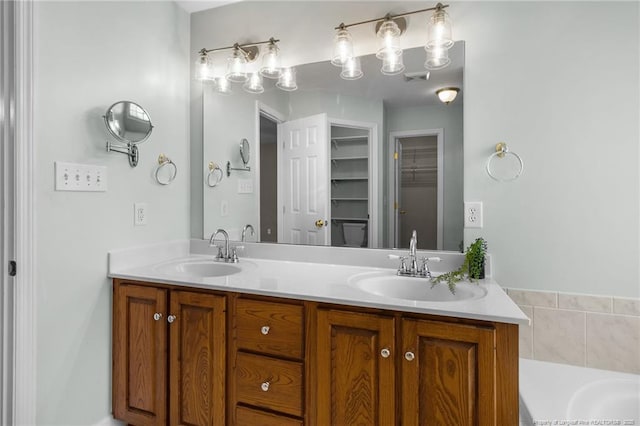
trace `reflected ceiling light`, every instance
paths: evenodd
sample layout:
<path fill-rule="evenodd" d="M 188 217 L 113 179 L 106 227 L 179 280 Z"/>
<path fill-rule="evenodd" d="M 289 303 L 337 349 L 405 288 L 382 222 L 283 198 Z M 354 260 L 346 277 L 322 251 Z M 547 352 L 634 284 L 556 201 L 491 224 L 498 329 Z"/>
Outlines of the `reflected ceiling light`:
<path fill-rule="evenodd" d="M 271 37 L 263 55 L 262 62 L 262 66 L 260 69 L 260 74 L 264 77 L 268 78 L 275 79 L 279 78 L 282 72 L 280 66 L 279 53 L 279 49 L 277 45 L 275 40 Z"/>
<path fill-rule="evenodd" d="M 448 54 L 448 50 L 443 48 L 437 47 L 438 48 L 428 49 L 427 52 L 426 60 L 424 65 L 426 69 L 431 70 L 436 70 L 444 68 L 449 65 L 451 61 Z"/>
<path fill-rule="evenodd" d="M 388 56 L 383 59 L 383 64 L 381 70 L 382 74 L 387 75 L 395 75 L 401 73 L 406 69 L 403 63 L 403 58 L 402 54 L 399 55 L 392 55 Z"/>
<path fill-rule="evenodd" d="M 460 89 L 455 87 L 446 87 L 448 88 L 443 88 L 436 91 L 436 94 L 440 100 L 442 102 L 448 105 L 449 104 L 455 100 Z"/>
<path fill-rule="evenodd" d="M 244 83 L 243 88 L 246 92 L 254 94 L 259 94 L 264 92 L 263 79 L 262 75 L 258 72 L 252 72 L 247 81 Z"/>
<path fill-rule="evenodd" d="M 375 33 L 382 42 L 375 56 L 383 61 L 382 74 L 392 75 L 400 73 L 405 69 L 402 57 L 402 49 L 399 42 L 400 35 L 406 30 L 407 23 L 404 17 L 410 15 L 430 11 L 434 12 L 427 25 L 428 39 L 425 47 L 428 51 L 428 56 L 424 66 L 431 70 L 443 68 L 450 63 L 446 50 L 453 46 L 451 21 L 444 9 L 450 6 L 438 2 L 436 6 L 395 15 L 388 14 L 383 17 L 347 24 L 342 23 L 333 29 L 337 30 L 334 42 L 334 49 L 331 64 L 342 67 L 341 78 L 354 79 L 359 77 L 348 78 L 350 69 L 344 67 L 348 60 L 355 57 L 352 37 L 348 31 L 349 27 L 372 23 L 376 23 Z"/>
<path fill-rule="evenodd" d="M 344 25 L 342 24 L 334 29 L 338 30 L 334 39 L 334 48 L 331 63 L 336 66 L 342 67 L 348 60 L 354 57 L 354 52 L 352 39 L 351 35 Z"/>
<path fill-rule="evenodd" d="M 279 89 L 286 91 L 293 91 L 297 89 L 296 72 L 295 68 L 292 67 L 282 68 L 282 73 L 276 85 Z"/>
<path fill-rule="evenodd" d="M 281 40 L 273 38 L 264 41 L 240 44 L 212 49 L 201 49 L 194 68 L 195 78 L 201 81 L 215 81 L 215 92 L 223 94 L 229 94 L 233 91 L 231 83 L 242 83 L 245 91 L 256 94 L 264 92 L 263 77 L 278 79 L 277 87 L 289 91 L 297 89 L 295 74 L 295 70 L 290 69 L 286 78 L 282 79 L 283 69 L 280 65 L 279 49 L 277 45 Z M 219 78 L 214 77 L 214 68 L 211 53 L 226 51 L 231 49 L 231 54 L 228 58 L 226 72 L 223 77 Z M 247 64 L 255 62 L 260 54 L 259 45 L 267 45 L 262 52 L 262 60 L 260 68 L 255 72 L 247 73 Z"/>
<path fill-rule="evenodd" d="M 340 77 L 346 80 L 355 80 L 361 78 L 363 74 L 361 67 L 361 62 L 359 57 L 355 57 L 347 60 L 347 62 L 343 65 L 342 70 Z"/>
<path fill-rule="evenodd" d="M 215 79 L 215 83 L 216 81 L 215 88 L 216 93 L 224 95 L 230 95 L 232 92 L 232 87 L 231 82 L 224 77 L 219 77 Z"/>
<path fill-rule="evenodd" d="M 452 24 L 449 16 L 443 8 L 448 7 L 438 3 L 433 14 L 430 18 L 427 25 L 428 39 L 425 47 L 428 49 L 439 48 L 450 49 L 454 43 L 452 36 Z"/>
<path fill-rule="evenodd" d="M 200 81 L 207 82 L 211 82 L 215 80 L 214 73 L 214 69 L 213 64 L 211 60 L 203 49 L 199 54 L 198 58 L 195 64 L 195 79 Z"/>

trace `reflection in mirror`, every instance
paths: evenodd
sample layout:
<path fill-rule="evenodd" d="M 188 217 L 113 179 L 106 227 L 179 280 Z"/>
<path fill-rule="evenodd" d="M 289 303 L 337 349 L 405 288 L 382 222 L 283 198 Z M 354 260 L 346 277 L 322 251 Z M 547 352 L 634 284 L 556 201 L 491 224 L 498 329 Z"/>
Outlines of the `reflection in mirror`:
<path fill-rule="evenodd" d="M 457 42 L 450 51 L 451 64 L 445 69 L 427 72 L 424 67 L 425 51 L 422 47 L 404 50 L 405 72 L 399 75 L 385 76 L 380 71 L 380 61 L 373 55 L 360 57 L 364 78 L 350 82 L 340 78 L 340 70 L 327 61 L 298 66 L 298 91 L 284 93 L 265 81 L 265 92 L 259 96 L 238 92 L 224 98 L 205 86 L 204 101 L 203 158 L 234 158 L 237 154 L 237 140 L 245 138 L 253 144 L 253 154 L 247 163 L 252 173 L 232 175 L 215 193 L 204 190 L 204 239 L 219 227 L 228 230 L 232 239 L 240 240 L 243 226 L 248 223 L 255 224 L 257 241 L 360 247 L 407 247 L 411 230 L 417 229 L 420 249 L 459 250 L 463 237 L 463 149 L 463 94 L 464 42 Z M 444 87 L 460 88 L 457 98 L 448 105 L 440 101 L 435 92 Z"/>
<path fill-rule="evenodd" d="M 247 139 L 243 138 L 240 144 L 240 155 L 245 167 L 247 166 L 250 160 L 250 145 Z"/>

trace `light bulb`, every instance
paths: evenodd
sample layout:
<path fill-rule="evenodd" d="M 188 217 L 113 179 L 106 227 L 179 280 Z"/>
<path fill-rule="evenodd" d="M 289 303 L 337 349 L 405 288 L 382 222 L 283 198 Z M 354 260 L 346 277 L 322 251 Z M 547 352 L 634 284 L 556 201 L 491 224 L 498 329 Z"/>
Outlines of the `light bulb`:
<path fill-rule="evenodd" d="M 245 66 L 247 61 L 244 53 L 240 48 L 236 47 L 233 51 L 227 62 L 227 68 L 226 79 L 232 82 L 243 83 L 247 80 L 247 76 Z"/>
<path fill-rule="evenodd" d="M 397 24 L 393 20 L 389 19 L 384 21 L 378 30 L 377 35 L 381 40 L 381 46 L 377 52 L 376 57 L 383 60 L 388 57 L 395 55 L 396 56 L 402 54 L 402 50 L 399 45 L 399 38 L 401 31 Z"/>
<path fill-rule="evenodd" d="M 405 67 L 403 63 L 403 58 L 402 54 L 398 55 L 390 55 L 384 58 L 383 59 L 383 65 L 381 69 L 381 72 L 386 75 L 393 75 L 398 74 L 404 71 Z"/>
<path fill-rule="evenodd" d="M 213 65 L 211 60 L 206 53 L 201 53 L 196 61 L 195 66 L 195 79 L 201 81 L 211 81 L 215 80 L 214 74 L 214 70 Z"/>
<path fill-rule="evenodd" d="M 263 82 L 263 78 L 259 72 L 255 72 L 250 75 L 247 81 L 243 86 L 244 90 L 250 93 L 255 94 L 259 94 L 264 92 Z"/>
<path fill-rule="evenodd" d="M 296 71 L 294 67 L 282 68 L 282 73 L 276 85 L 279 89 L 286 91 L 293 91 L 297 89 L 296 75 Z"/>
<path fill-rule="evenodd" d="M 262 63 L 262 67 L 260 69 L 260 74 L 265 77 L 275 79 L 279 78 L 282 72 L 280 68 L 279 54 L 279 50 L 276 44 L 272 41 L 267 45 L 266 50 L 263 55 Z"/>
<path fill-rule="evenodd" d="M 224 95 L 228 95 L 232 93 L 232 86 L 230 82 L 224 77 L 217 77 L 216 82 L 215 91 L 220 94 Z"/>
<path fill-rule="evenodd" d="M 431 70 L 436 70 L 444 68 L 449 65 L 451 61 L 448 55 L 448 50 L 440 47 L 438 47 L 431 49 L 427 50 L 427 55 L 426 60 L 424 65 L 426 69 Z"/>
<path fill-rule="evenodd" d="M 342 66 L 346 61 L 354 56 L 353 51 L 353 47 L 352 38 L 349 32 L 344 28 L 338 29 L 338 31 L 334 40 L 334 49 L 332 58 L 331 63 L 336 66 Z"/>
<path fill-rule="evenodd" d="M 342 79 L 349 80 L 355 80 L 360 78 L 364 75 L 361 69 L 361 62 L 359 57 L 355 57 L 347 60 L 345 64 L 343 65 L 341 74 L 340 75 Z"/>
<path fill-rule="evenodd" d="M 452 47 L 454 43 L 452 36 L 452 24 L 448 14 L 440 5 L 430 18 L 427 26 L 428 40 L 425 47 L 427 49 L 441 48 L 448 49 Z"/>

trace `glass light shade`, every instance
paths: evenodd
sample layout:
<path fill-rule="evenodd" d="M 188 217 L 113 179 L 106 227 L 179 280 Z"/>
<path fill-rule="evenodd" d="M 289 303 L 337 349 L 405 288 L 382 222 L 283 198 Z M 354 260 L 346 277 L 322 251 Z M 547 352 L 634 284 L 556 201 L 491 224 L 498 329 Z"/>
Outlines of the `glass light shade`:
<path fill-rule="evenodd" d="M 262 75 L 258 72 L 253 72 L 250 76 L 246 82 L 244 83 L 243 88 L 246 92 L 254 94 L 259 94 L 264 92 L 263 79 Z"/>
<path fill-rule="evenodd" d="M 381 39 L 381 45 L 376 54 L 376 58 L 383 59 L 392 55 L 402 55 L 402 50 L 399 45 L 399 37 L 401 32 L 397 24 L 392 20 L 385 20 L 377 32 L 377 36 Z"/>
<path fill-rule="evenodd" d="M 243 83 L 247 81 L 246 64 L 247 60 L 243 52 L 239 49 L 234 49 L 231 55 L 227 61 L 227 72 L 225 76 L 227 80 L 237 83 Z"/>
<path fill-rule="evenodd" d="M 214 68 L 211 59 L 205 54 L 200 55 L 195 64 L 195 79 L 201 81 L 206 81 L 210 82 L 215 80 L 214 73 Z"/>
<path fill-rule="evenodd" d="M 345 64 L 343 65 L 340 77 L 346 80 L 355 80 L 361 78 L 363 74 L 361 67 L 361 62 L 359 57 L 355 57 L 347 60 Z"/>
<path fill-rule="evenodd" d="M 403 63 L 403 55 L 401 54 L 399 55 L 391 55 L 383 59 L 383 64 L 381 70 L 382 73 L 386 75 L 395 75 L 400 73 L 404 71 L 405 67 Z"/>
<path fill-rule="evenodd" d="M 425 47 L 426 49 L 441 48 L 448 49 L 452 47 L 454 43 L 452 36 L 452 24 L 449 16 L 444 9 L 438 8 L 430 18 L 427 25 L 428 40 Z"/>
<path fill-rule="evenodd" d="M 217 77 L 216 82 L 215 91 L 220 94 L 225 95 L 230 95 L 232 92 L 232 86 L 230 81 L 229 81 L 224 77 Z"/>
<path fill-rule="evenodd" d="M 297 89 L 296 75 L 296 71 L 294 67 L 282 68 L 282 74 L 275 85 L 280 89 L 286 91 L 293 91 Z"/>
<path fill-rule="evenodd" d="M 449 88 L 445 88 L 437 90 L 436 93 L 438 97 L 443 103 L 448 104 L 452 102 L 456 99 L 459 89 L 457 88 L 451 87 L 447 87 Z"/>
<path fill-rule="evenodd" d="M 263 54 L 262 63 L 260 70 L 260 74 L 264 77 L 275 79 L 279 78 L 282 72 L 280 66 L 279 53 L 279 49 L 275 43 L 271 43 L 267 45 L 266 50 Z"/>
<path fill-rule="evenodd" d="M 431 70 L 436 70 L 444 68 L 449 65 L 451 61 L 448 54 L 448 50 L 443 48 L 436 48 L 427 50 L 426 60 L 424 65 L 426 69 Z"/>
<path fill-rule="evenodd" d="M 331 63 L 336 66 L 343 66 L 346 61 L 354 56 L 353 44 L 351 34 L 345 29 L 339 29 L 335 36 L 334 43 L 334 49 L 332 58 Z"/>

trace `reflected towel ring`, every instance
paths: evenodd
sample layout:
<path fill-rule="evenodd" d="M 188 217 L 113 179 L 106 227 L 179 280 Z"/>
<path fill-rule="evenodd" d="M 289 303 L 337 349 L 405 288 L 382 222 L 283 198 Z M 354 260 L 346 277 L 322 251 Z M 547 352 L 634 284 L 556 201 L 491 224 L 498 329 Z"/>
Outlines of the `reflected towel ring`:
<path fill-rule="evenodd" d="M 493 179 L 500 182 L 506 182 L 515 180 L 522 174 L 524 165 L 523 166 L 523 161 L 519 155 L 514 152 L 510 151 L 506 143 L 501 142 L 495 145 L 495 152 L 491 155 L 489 157 L 486 164 L 486 170 L 489 176 Z M 500 178 L 496 176 L 493 172 L 491 168 L 491 163 L 494 158 L 504 158 L 507 154 L 515 157 L 519 164 L 519 169 L 515 175 L 511 177 L 507 178 Z"/>
<path fill-rule="evenodd" d="M 158 183 L 162 185 L 167 185 L 171 183 L 175 179 L 177 175 L 177 167 L 173 161 L 169 158 L 163 154 L 160 154 L 158 158 L 158 165 L 155 171 L 155 178 Z M 159 172 L 165 167 L 169 167 L 173 170 L 170 176 L 166 179 L 161 179 Z"/>
<path fill-rule="evenodd" d="M 221 168 L 217 164 L 213 162 L 209 162 L 208 166 L 209 172 L 206 178 L 206 182 L 209 187 L 215 187 L 220 183 L 223 178 L 223 172 Z"/>

